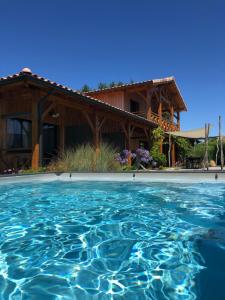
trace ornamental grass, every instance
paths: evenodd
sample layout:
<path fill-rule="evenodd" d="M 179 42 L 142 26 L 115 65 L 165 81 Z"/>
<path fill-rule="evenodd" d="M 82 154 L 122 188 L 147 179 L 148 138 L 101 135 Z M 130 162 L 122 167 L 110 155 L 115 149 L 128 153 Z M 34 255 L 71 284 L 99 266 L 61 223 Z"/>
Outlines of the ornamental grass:
<path fill-rule="evenodd" d="M 121 167 L 118 161 L 115 160 L 117 152 L 110 144 L 101 143 L 99 149 L 97 153 L 94 147 L 89 144 L 81 145 L 74 149 L 69 149 L 60 154 L 60 155 L 55 161 L 51 162 L 48 168 L 50 171 L 65 172 L 78 171 L 83 172 L 81 171 L 91 172 L 95 171 L 99 172 L 114 171 L 120 171 Z"/>

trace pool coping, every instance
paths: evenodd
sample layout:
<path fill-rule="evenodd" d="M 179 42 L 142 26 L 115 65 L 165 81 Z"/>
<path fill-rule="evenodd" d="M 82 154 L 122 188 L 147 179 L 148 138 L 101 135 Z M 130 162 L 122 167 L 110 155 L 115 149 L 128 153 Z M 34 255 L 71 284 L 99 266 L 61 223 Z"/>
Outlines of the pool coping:
<path fill-rule="evenodd" d="M 205 182 L 214 183 L 225 183 L 225 172 L 220 170 L 211 170 L 207 171 L 199 170 L 166 170 L 154 170 L 150 171 L 137 171 L 115 172 L 79 172 L 63 173 L 47 172 L 43 173 L 23 174 L 9 174 L 0 176 L 0 184 L 22 182 L 40 182 L 57 181 L 55 180 L 64 181 L 91 181 L 126 182 L 134 181 L 139 182 L 163 182 L 186 183 L 207 183 Z"/>

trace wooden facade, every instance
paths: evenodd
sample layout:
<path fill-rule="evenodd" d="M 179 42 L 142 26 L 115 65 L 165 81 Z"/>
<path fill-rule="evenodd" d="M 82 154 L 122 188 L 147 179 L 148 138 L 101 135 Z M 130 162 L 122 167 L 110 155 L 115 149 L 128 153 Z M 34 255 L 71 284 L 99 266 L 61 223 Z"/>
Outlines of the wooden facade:
<path fill-rule="evenodd" d="M 118 88 L 109 89 L 102 91 L 96 91 L 85 95 L 31 73 L 29 69 L 25 68 L 18 74 L 0 79 L 0 170 L 11 168 L 31 167 L 37 169 L 67 147 L 72 147 L 82 143 L 92 143 L 98 153 L 101 140 L 114 144 L 119 149 L 135 150 L 141 142 L 149 144 L 152 129 L 160 125 L 166 131 L 180 130 L 180 111 L 187 110 L 173 79 L 155 83 L 151 81 L 144 83 L 129 85 Z M 175 159 L 175 153 L 172 153 L 173 163 Z M 134 111 L 135 107 L 139 109 Z"/>

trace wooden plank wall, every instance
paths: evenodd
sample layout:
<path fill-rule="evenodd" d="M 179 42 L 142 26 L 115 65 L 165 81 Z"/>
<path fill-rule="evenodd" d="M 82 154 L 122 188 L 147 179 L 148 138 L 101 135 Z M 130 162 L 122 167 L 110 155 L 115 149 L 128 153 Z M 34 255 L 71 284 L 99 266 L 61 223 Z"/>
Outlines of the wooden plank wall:
<path fill-rule="evenodd" d="M 116 107 L 117 107 L 123 110 L 125 109 L 124 104 L 124 91 L 114 91 L 116 92 L 109 93 L 105 93 L 103 92 L 99 94 L 97 92 L 96 94 L 94 93 L 91 94 L 92 97 L 103 101 L 104 102 Z"/>

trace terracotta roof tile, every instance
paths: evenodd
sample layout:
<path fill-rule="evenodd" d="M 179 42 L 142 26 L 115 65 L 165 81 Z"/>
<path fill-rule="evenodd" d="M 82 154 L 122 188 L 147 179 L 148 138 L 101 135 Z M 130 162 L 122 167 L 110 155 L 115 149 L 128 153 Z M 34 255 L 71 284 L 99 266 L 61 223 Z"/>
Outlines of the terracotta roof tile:
<path fill-rule="evenodd" d="M 110 108 L 114 111 L 116 111 L 124 114 L 137 120 L 146 122 L 147 123 L 156 125 L 157 124 L 151 121 L 150 121 L 143 117 L 135 115 L 133 113 L 126 111 L 102 101 L 84 93 L 79 92 L 81 91 L 74 90 L 65 86 L 62 85 L 43 77 L 41 77 L 36 74 L 34 74 L 30 72 L 22 72 L 14 74 L 6 77 L 1 77 L 0 79 L 0 83 L 4 84 L 4 82 L 10 80 L 18 78 L 19 79 L 26 78 L 31 79 L 33 78 L 39 80 L 39 81 L 47 83 L 53 86 L 55 86 L 65 91 L 68 91 L 74 94 L 79 95 L 84 99 L 86 99 L 91 100 L 94 105 L 94 103 L 98 103 L 100 104 L 106 108 Z"/>

